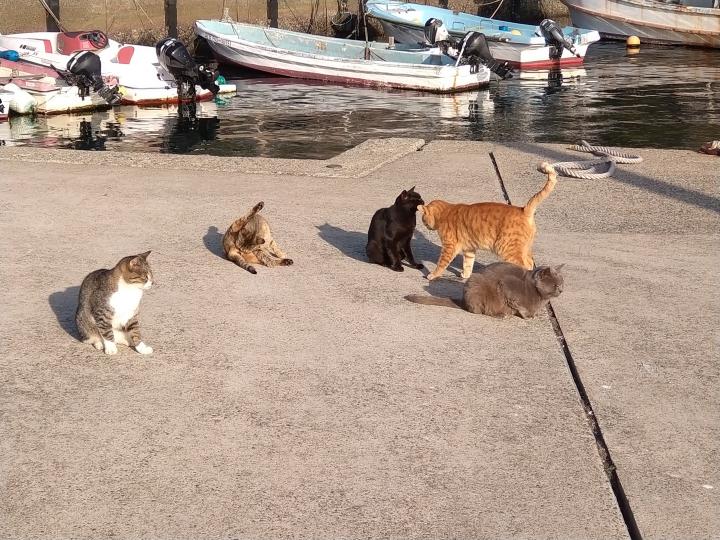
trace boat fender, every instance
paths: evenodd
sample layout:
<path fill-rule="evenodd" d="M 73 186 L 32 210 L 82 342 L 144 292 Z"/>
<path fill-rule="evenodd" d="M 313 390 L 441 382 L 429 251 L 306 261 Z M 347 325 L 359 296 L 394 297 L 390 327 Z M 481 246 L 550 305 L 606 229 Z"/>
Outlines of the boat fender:
<path fill-rule="evenodd" d="M 562 55 L 564 49 L 567 49 L 577 57 L 581 56 L 577 51 L 573 44 L 563 36 L 562 28 L 554 21 L 550 19 L 544 19 L 539 25 L 540 33 L 544 38 L 547 45 L 551 47 L 550 59 L 559 59 Z"/>
<path fill-rule="evenodd" d="M 9 83 L 1 88 L 12 94 L 7 103 L 9 109 L 18 114 L 26 114 L 31 113 L 35 110 L 36 104 L 35 98 L 29 93 L 25 91 L 13 83 Z"/>
<path fill-rule="evenodd" d="M 19 53 L 17 51 L 13 50 L 6 50 L 4 51 L 0 51 L 0 57 L 1 59 L 5 59 L 11 61 L 18 61 L 20 57 Z"/>
<path fill-rule="evenodd" d="M 101 73 L 101 60 L 96 54 L 89 51 L 82 51 L 73 54 L 67 64 L 67 70 L 71 75 L 71 82 L 77 86 L 79 90 L 79 94 L 82 99 L 89 95 L 91 89 L 95 91 L 108 103 L 113 105 L 119 102 L 121 98 L 117 86 L 109 87 L 102 78 Z"/>

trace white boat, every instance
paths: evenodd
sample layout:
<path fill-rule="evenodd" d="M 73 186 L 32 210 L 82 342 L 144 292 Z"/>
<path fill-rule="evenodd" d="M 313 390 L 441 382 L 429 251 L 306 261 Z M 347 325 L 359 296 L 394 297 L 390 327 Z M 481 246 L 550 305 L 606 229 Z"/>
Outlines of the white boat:
<path fill-rule="evenodd" d="M 0 33 L 0 51 L 15 50 L 19 55 L 19 62 L 33 66 L 37 73 L 53 78 L 64 77 L 68 69 L 68 63 L 77 53 L 88 51 L 95 54 L 100 60 L 100 72 L 104 83 L 110 86 L 117 86 L 123 104 L 148 105 L 155 105 L 178 102 L 177 82 L 174 75 L 162 64 L 154 47 L 122 44 L 109 38 L 100 31 L 84 32 L 40 32 L 4 35 Z M 198 85 L 195 89 L 197 100 L 212 99 L 214 93 Z M 219 93 L 235 93 L 234 85 L 220 84 Z M 65 112 L 58 110 L 48 110 L 48 112 Z"/>
<path fill-rule="evenodd" d="M 547 20 L 538 25 L 528 25 L 482 17 L 429 5 L 406 2 L 402 0 L 365 0 L 367 15 L 380 21 L 385 33 L 400 43 L 412 43 L 423 42 L 426 23 L 433 19 L 441 21 L 451 36 L 459 40 L 469 32 L 479 32 L 485 35 L 492 54 L 498 61 L 505 61 L 520 69 L 542 69 L 580 65 L 583 61 L 589 46 L 601 38 L 598 32 L 581 28 L 567 27 L 561 28 L 552 21 Z"/>
<path fill-rule="evenodd" d="M 641 42 L 665 44 L 698 46 L 714 48 L 720 48 L 720 0 L 631 0 L 560 0 L 568 7 L 573 24 L 598 30 L 604 38 L 623 39 L 630 35 L 638 36 Z"/>
<path fill-rule="evenodd" d="M 96 93 L 84 96 L 78 87 L 67 82 L 57 70 L 44 66 L 37 66 L 31 63 L 12 61 L 0 58 L 0 91 L 8 95 L 3 101 L 7 103 L 7 110 L 17 114 L 52 114 L 105 108 L 111 106 L 106 100 Z"/>
<path fill-rule="evenodd" d="M 206 40 L 219 61 L 274 74 L 304 79 L 312 79 L 361 86 L 411 89 L 444 93 L 476 88 L 488 84 L 490 77 L 490 70 L 483 65 L 461 65 L 457 59 L 442 53 L 438 48 L 432 49 L 341 39 L 307 34 L 234 22 L 200 20 L 195 23 L 195 33 Z"/>

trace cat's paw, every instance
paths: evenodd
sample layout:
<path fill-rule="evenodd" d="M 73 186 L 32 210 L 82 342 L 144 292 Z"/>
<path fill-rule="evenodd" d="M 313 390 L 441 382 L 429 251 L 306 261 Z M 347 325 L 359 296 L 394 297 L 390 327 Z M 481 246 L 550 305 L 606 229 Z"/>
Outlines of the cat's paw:
<path fill-rule="evenodd" d="M 135 346 L 135 350 L 139 353 L 144 355 L 148 355 L 153 353 L 153 348 L 145 344 L 143 343 L 145 342 L 140 342 L 139 344 Z"/>
<path fill-rule="evenodd" d="M 461 274 L 461 278 L 466 279 L 468 279 L 472 274 L 472 272 L 462 272 Z"/>
<path fill-rule="evenodd" d="M 294 264 L 294 262 L 292 259 L 286 258 L 287 259 L 282 259 L 281 264 L 281 265 L 285 266 L 289 266 Z"/>
<path fill-rule="evenodd" d="M 102 342 L 98 341 L 96 341 L 91 344 L 93 345 L 95 349 L 99 350 L 103 350 L 104 347 Z"/>
<path fill-rule="evenodd" d="M 402 272 L 404 271 L 404 267 L 400 265 L 395 265 L 397 266 L 390 266 L 391 270 L 398 272 Z"/>
<path fill-rule="evenodd" d="M 430 272 L 426 277 L 429 281 L 431 281 L 439 277 L 439 275 L 434 272 Z"/>
<path fill-rule="evenodd" d="M 112 355 L 117 354 L 118 350 L 116 344 L 113 342 L 108 341 L 104 341 L 104 350 L 105 354 L 110 355 Z"/>
<path fill-rule="evenodd" d="M 420 263 L 413 265 L 414 268 L 419 270 L 423 270 L 425 268 L 424 264 Z"/>

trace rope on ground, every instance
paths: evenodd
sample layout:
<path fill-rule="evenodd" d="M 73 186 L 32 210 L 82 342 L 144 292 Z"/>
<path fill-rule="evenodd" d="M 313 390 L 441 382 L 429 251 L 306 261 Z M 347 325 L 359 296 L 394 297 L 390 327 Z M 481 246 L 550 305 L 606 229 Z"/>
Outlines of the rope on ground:
<path fill-rule="evenodd" d="M 642 157 L 635 155 L 625 153 L 609 147 L 594 146 L 583 140 L 580 145 L 574 145 L 569 148 L 582 152 L 591 153 L 602 159 L 579 161 L 558 162 L 551 165 L 557 173 L 563 176 L 584 179 L 597 179 L 606 178 L 612 176 L 615 171 L 617 163 L 639 163 L 643 161 Z"/>

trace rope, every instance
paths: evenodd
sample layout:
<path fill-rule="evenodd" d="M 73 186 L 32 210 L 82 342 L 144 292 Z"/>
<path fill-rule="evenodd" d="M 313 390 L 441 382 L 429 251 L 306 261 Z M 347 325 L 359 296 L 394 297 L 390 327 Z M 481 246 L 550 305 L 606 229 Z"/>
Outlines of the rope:
<path fill-rule="evenodd" d="M 643 161 L 642 157 L 630 154 L 620 152 L 620 151 L 607 147 L 595 146 L 590 145 L 587 141 L 582 140 L 580 145 L 574 145 L 570 147 L 573 150 L 583 152 L 592 153 L 598 156 L 608 156 L 613 157 L 615 162 L 620 163 L 639 163 Z"/>
<path fill-rule="evenodd" d="M 574 145 L 570 147 L 572 150 L 589 153 L 601 157 L 601 159 L 582 161 L 578 161 L 558 162 L 551 165 L 557 173 L 563 176 L 584 179 L 597 179 L 606 178 L 612 176 L 615 171 L 617 163 L 639 163 L 643 161 L 642 157 L 621 152 L 609 147 L 593 146 L 583 140 L 580 145 Z"/>
<path fill-rule="evenodd" d="M 46 11 L 52 18 L 56 23 L 60 31 L 65 32 L 66 28 L 61 24 L 59 19 L 58 18 L 51 9 L 45 0 L 39 0 L 42 5 Z"/>

